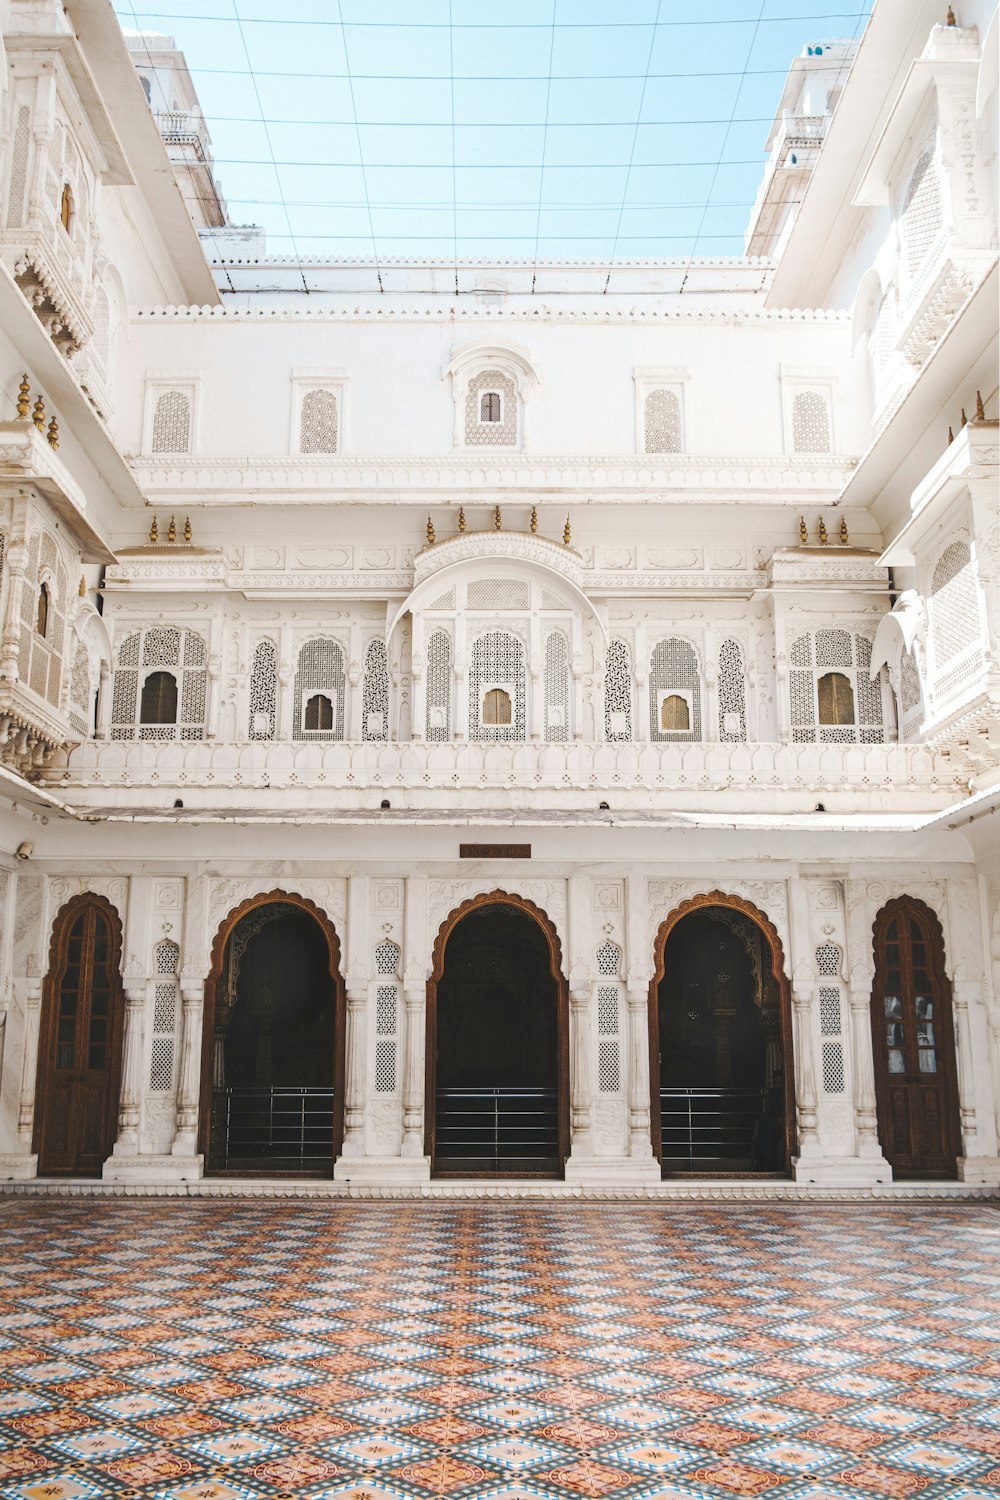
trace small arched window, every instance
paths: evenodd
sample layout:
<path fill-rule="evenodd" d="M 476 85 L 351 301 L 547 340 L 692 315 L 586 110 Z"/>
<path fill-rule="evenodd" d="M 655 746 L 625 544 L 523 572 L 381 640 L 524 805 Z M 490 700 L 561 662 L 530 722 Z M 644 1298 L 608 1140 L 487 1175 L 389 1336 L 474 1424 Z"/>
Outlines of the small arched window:
<path fill-rule="evenodd" d="M 690 710 L 689 705 L 685 698 L 677 694 L 670 694 L 663 699 L 661 706 L 661 729 L 666 732 L 686 732 L 690 730 Z"/>
<path fill-rule="evenodd" d="M 512 701 L 509 693 L 500 688 L 494 688 L 486 692 L 483 699 L 482 716 L 483 725 L 510 725 L 512 721 Z"/>
<path fill-rule="evenodd" d="M 166 671 L 154 671 L 147 676 L 142 689 L 140 709 L 140 724 L 175 724 L 177 720 L 178 697 L 177 680 L 174 674 Z"/>
<path fill-rule="evenodd" d="M 74 202 L 72 190 L 69 183 L 65 183 L 62 190 L 60 205 L 60 219 L 63 227 L 68 234 L 71 230 L 74 214 Z"/>
<path fill-rule="evenodd" d="M 36 632 L 43 638 L 47 637 L 49 621 L 51 600 L 49 584 L 43 582 L 40 586 L 38 593 L 36 619 Z"/>
<path fill-rule="evenodd" d="M 324 694 L 317 693 L 309 697 L 306 703 L 303 721 L 303 728 L 308 731 L 331 731 L 333 727 L 333 706 L 331 698 Z"/>
<path fill-rule="evenodd" d="M 819 723 L 823 725 L 853 725 L 855 721 L 854 695 L 850 680 L 845 674 L 837 672 L 829 672 L 819 678 L 817 684 L 818 714 Z"/>
<path fill-rule="evenodd" d="M 480 422 L 499 423 L 501 419 L 501 394 L 495 391 L 486 391 L 481 393 L 480 400 Z"/>

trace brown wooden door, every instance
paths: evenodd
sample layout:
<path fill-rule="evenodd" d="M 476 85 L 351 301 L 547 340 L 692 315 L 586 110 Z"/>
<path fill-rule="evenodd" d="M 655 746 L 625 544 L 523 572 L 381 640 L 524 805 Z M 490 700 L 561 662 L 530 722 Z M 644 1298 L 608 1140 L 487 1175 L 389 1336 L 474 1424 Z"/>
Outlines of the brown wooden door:
<path fill-rule="evenodd" d="M 122 1031 L 122 996 L 118 969 L 119 945 L 109 912 L 93 901 L 76 904 L 65 913 L 53 946 L 54 961 L 47 981 L 40 1061 L 38 1132 L 39 1170 L 42 1175 L 61 1174 L 98 1175 L 113 1145 L 116 1132 Z"/>
<path fill-rule="evenodd" d="M 940 928 L 930 909 L 907 897 L 886 907 L 877 919 L 875 933 L 876 973 L 872 1005 L 879 1136 L 885 1156 L 898 1176 L 955 1176 L 959 1146 L 959 1120 L 950 988 L 944 969 Z"/>

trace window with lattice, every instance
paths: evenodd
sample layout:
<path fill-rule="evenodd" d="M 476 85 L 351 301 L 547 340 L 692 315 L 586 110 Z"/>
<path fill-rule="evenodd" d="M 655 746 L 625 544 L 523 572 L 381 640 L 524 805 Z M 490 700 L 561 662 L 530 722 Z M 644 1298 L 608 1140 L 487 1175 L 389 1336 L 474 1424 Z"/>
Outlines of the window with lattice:
<path fill-rule="evenodd" d="M 643 416 L 644 440 L 644 451 L 648 454 L 680 453 L 682 449 L 682 424 L 680 399 L 674 390 L 659 388 L 649 391 L 645 396 Z"/>
<path fill-rule="evenodd" d="M 318 638 L 306 642 L 300 649 L 293 690 L 294 721 L 293 726 L 293 740 L 342 740 L 344 736 L 345 684 L 344 656 L 340 644 L 328 638 Z"/>
<path fill-rule="evenodd" d="M 514 380 L 501 370 L 492 369 L 479 372 L 470 379 L 466 394 L 464 431 L 466 446 L 498 446 L 515 447 L 518 441 L 517 420 L 518 397 Z"/>
<path fill-rule="evenodd" d="M 973 647 L 978 649 L 981 633 L 976 583 L 970 549 L 964 541 L 955 541 L 945 548 L 934 567 L 931 583 L 929 604 L 930 642 L 935 667 L 939 668 Z"/>
<path fill-rule="evenodd" d="M 837 672 L 824 673 L 817 681 L 817 690 L 818 722 L 822 725 L 853 725 L 855 721 L 854 694 L 851 682 L 845 674 Z"/>
<path fill-rule="evenodd" d="M 527 582 L 506 578 L 484 578 L 471 580 L 467 585 L 466 604 L 468 609 L 496 611 L 517 610 L 528 610 L 530 603 L 530 590 Z"/>
<path fill-rule="evenodd" d="M 813 390 L 801 390 L 794 393 L 792 405 L 793 451 L 797 453 L 823 454 L 831 452 L 831 440 L 828 395 L 824 392 Z"/>
<path fill-rule="evenodd" d="M 88 349 L 88 354 L 95 359 L 102 370 L 106 370 L 109 354 L 110 332 L 110 304 L 106 293 L 102 287 L 98 287 L 95 294 L 93 311 L 94 329 Z"/>
<path fill-rule="evenodd" d="M 626 742 L 632 740 L 632 689 L 633 679 L 630 652 L 627 644 L 622 640 L 612 641 L 609 647 L 606 662 L 604 689 L 605 737 L 608 742 Z"/>
<path fill-rule="evenodd" d="M 603 985 L 598 987 L 598 1034 L 605 1036 L 614 1036 L 618 1034 L 620 1027 L 620 1014 L 619 993 L 617 985 Z"/>
<path fill-rule="evenodd" d="M 719 738 L 723 742 L 745 742 L 747 738 L 746 687 L 743 652 L 736 640 L 725 640 L 719 648 L 717 685 L 718 701 Z"/>
<path fill-rule="evenodd" d="M 23 221 L 24 199 L 31 139 L 29 108 L 23 105 L 18 109 L 17 122 L 13 134 L 7 208 L 7 226 L 14 228 L 19 227 Z"/>
<path fill-rule="evenodd" d="M 817 947 L 815 955 L 817 971 L 820 976 L 825 977 L 837 976 L 840 971 L 841 951 L 838 945 L 831 943 L 824 943 Z"/>
<path fill-rule="evenodd" d="M 154 954 L 154 967 L 156 979 L 153 989 L 153 1007 L 151 1021 L 149 1088 L 152 1093 L 170 1093 L 174 1083 L 175 1043 L 177 1016 L 178 982 L 176 977 L 179 964 L 180 951 L 177 944 L 168 938 L 155 945 Z"/>
<path fill-rule="evenodd" d="M 118 740 L 199 740 L 204 739 L 207 679 L 207 645 L 196 631 L 150 624 L 124 638 L 118 649 L 113 686 L 111 737 Z M 169 717 L 174 692 L 176 696 L 173 719 Z M 173 679 L 173 693 L 167 679 Z"/>
<path fill-rule="evenodd" d="M 919 715 L 922 703 L 922 692 L 918 664 L 915 654 L 912 649 L 902 653 L 899 666 L 900 699 L 903 718 L 905 722 Z"/>
<path fill-rule="evenodd" d="M 377 1039 L 375 1046 L 375 1092 L 382 1094 L 394 1093 L 396 1089 L 396 1041 L 387 1039 Z"/>
<path fill-rule="evenodd" d="M 835 1036 L 841 1033 L 842 1025 L 841 992 L 837 986 L 819 986 L 820 1031 L 823 1036 Z"/>
<path fill-rule="evenodd" d="M 831 1094 L 843 1093 L 845 1089 L 844 1058 L 842 1045 L 838 1042 L 827 1042 L 822 1044 L 822 1071 L 824 1092 Z"/>
<path fill-rule="evenodd" d="M 797 638 L 790 648 L 789 694 L 792 740 L 800 742 L 877 744 L 885 741 L 886 730 L 883 715 L 883 676 L 870 677 L 871 639 L 840 627 L 823 629 Z"/>
<path fill-rule="evenodd" d="M 621 1091 L 620 1045 L 617 1040 L 603 1039 L 598 1041 L 598 1088 L 603 1093 L 616 1093 Z"/>
<path fill-rule="evenodd" d="M 450 637 L 443 631 L 436 631 L 430 636 L 427 646 L 426 697 L 426 740 L 441 742 L 450 740 L 452 729 L 452 654 Z"/>
<path fill-rule="evenodd" d="M 303 396 L 300 409 L 299 444 L 301 453 L 334 454 L 338 453 L 338 402 L 336 393 L 328 389 L 308 390 Z"/>
<path fill-rule="evenodd" d="M 696 653 L 689 643 L 677 638 L 669 638 L 658 642 L 652 653 L 649 678 L 650 700 L 650 737 L 655 741 L 683 740 L 698 741 L 702 736 L 700 673 Z M 664 722 L 683 724 L 683 715 L 676 703 L 668 704 L 670 699 L 679 699 L 687 710 L 686 727 L 666 728 Z"/>
<path fill-rule="evenodd" d="M 912 278 L 919 270 L 943 227 L 943 213 L 940 170 L 929 146 L 920 155 L 903 196 L 899 225 L 907 274 Z"/>
<path fill-rule="evenodd" d="M 253 741 L 268 741 L 274 739 L 276 731 L 277 687 L 277 647 L 271 640 L 260 640 L 255 648 L 250 678 L 249 699 L 249 738 Z"/>
<path fill-rule="evenodd" d="M 877 371 L 882 371 L 895 351 L 897 320 L 895 292 L 891 287 L 880 300 L 876 314 L 870 342 L 870 347 L 874 365 Z"/>
<path fill-rule="evenodd" d="M 389 686 L 386 649 L 384 641 L 375 639 L 369 643 L 366 651 L 362 690 L 362 737 L 364 741 L 378 742 L 388 740 L 389 700 Z"/>
<path fill-rule="evenodd" d="M 181 389 L 163 390 L 157 395 L 153 414 L 151 452 L 155 454 L 182 454 L 190 451 L 192 416 L 192 404 L 190 395 Z"/>
<path fill-rule="evenodd" d="M 92 732 L 91 691 L 91 675 L 89 655 L 86 647 L 82 641 L 78 641 L 75 648 L 69 683 L 68 717 L 78 733 L 86 736 Z"/>
<path fill-rule="evenodd" d="M 469 683 L 469 731 L 471 739 L 488 740 L 522 741 L 525 737 L 525 710 L 526 690 L 524 648 L 523 642 L 509 632 L 493 631 L 478 637 L 473 643 L 470 654 Z M 498 716 L 489 721 L 483 716 L 487 712 L 493 712 L 494 705 Z"/>
<path fill-rule="evenodd" d="M 545 740 L 552 742 L 565 742 L 569 736 L 570 696 L 570 657 L 568 640 L 561 631 L 553 631 L 547 637 L 545 647 L 544 672 L 545 724 Z"/>
<path fill-rule="evenodd" d="M 596 951 L 598 974 L 603 977 L 619 976 L 621 967 L 622 951 L 618 945 L 608 940 Z"/>
<path fill-rule="evenodd" d="M 393 1093 L 397 1084 L 398 1033 L 400 1024 L 398 976 L 401 960 L 400 947 L 388 937 L 376 944 L 374 955 L 374 965 L 376 980 L 374 987 L 375 1033 L 375 1092 L 380 1093 Z"/>

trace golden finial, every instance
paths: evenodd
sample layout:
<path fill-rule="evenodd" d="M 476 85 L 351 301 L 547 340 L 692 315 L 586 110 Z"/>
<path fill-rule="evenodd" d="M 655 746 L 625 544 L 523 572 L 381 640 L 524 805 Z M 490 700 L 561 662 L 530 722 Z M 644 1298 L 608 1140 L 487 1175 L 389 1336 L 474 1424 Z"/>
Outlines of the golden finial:
<path fill-rule="evenodd" d="M 149 542 L 154 545 L 158 543 L 159 536 L 157 519 L 154 514 L 149 532 Z"/>
<path fill-rule="evenodd" d="M 47 434 L 48 441 L 53 450 L 58 449 L 59 445 L 58 436 L 58 424 L 56 419 L 53 415 L 48 425 Z"/>
<path fill-rule="evenodd" d="M 460 506 L 458 517 L 458 529 L 459 533 L 464 533 L 466 529 L 466 518 L 464 510 L 464 506 Z"/>
<path fill-rule="evenodd" d="M 947 13 L 946 23 L 948 27 L 956 27 L 957 23 L 953 8 L 949 5 Z"/>
<path fill-rule="evenodd" d="M 86 598 L 87 588 L 86 579 L 85 575 L 81 574 L 78 589 L 78 594 L 80 598 Z"/>
<path fill-rule="evenodd" d="M 566 546 L 571 545 L 571 527 L 569 515 L 567 515 L 566 521 L 563 530 L 563 541 Z"/>
<path fill-rule="evenodd" d="M 494 515 L 494 529 L 498 531 L 502 530 L 502 519 L 500 506 L 496 504 Z"/>
<path fill-rule="evenodd" d="M 17 412 L 18 420 L 27 420 L 30 410 L 30 394 L 29 377 L 26 371 L 22 377 L 18 391 Z"/>
<path fill-rule="evenodd" d="M 819 540 L 822 545 L 828 544 L 828 534 L 824 518 L 820 515 L 818 530 Z"/>
<path fill-rule="evenodd" d="M 806 545 L 808 542 L 808 533 L 806 523 L 803 516 L 800 516 L 799 525 L 799 537 L 801 545 Z"/>
<path fill-rule="evenodd" d="M 849 545 L 849 535 L 846 517 L 842 517 L 840 521 L 839 532 L 839 540 L 842 545 Z"/>
<path fill-rule="evenodd" d="M 961 410 L 961 416 L 960 429 L 965 427 L 967 424 L 967 420 L 966 413 L 963 407 Z"/>
<path fill-rule="evenodd" d="M 948 441 L 949 447 L 954 441 L 954 437 L 953 430 L 951 426 L 949 426 L 948 431 Z"/>
<path fill-rule="evenodd" d="M 167 537 L 168 543 L 172 544 L 176 542 L 177 536 L 177 531 L 175 518 L 172 514 L 168 526 Z"/>
<path fill-rule="evenodd" d="M 984 405 L 980 390 L 976 391 L 976 420 L 981 422 L 986 420 Z"/>
<path fill-rule="evenodd" d="M 42 397 L 38 396 L 35 402 L 32 417 L 34 424 L 39 432 L 44 431 L 44 402 Z"/>
<path fill-rule="evenodd" d="M 192 540 L 192 535 L 193 535 L 191 522 L 189 517 L 186 516 L 183 529 L 183 537 L 186 544 L 190 544 Z"/>
<path fill-rule="evenodd" d="M 531 511 L 530 522 L 530 531 L 532 535 L 537 534 L 538 528 L 538 517 L 537 506 L 533 506 Z"/>
<path fill-rule="evenodd" d="M 430 516 L 428 513 L 426 528 L 426 538 L 428 546 L 433 546 L 436 540 L 434 527 Z"/>

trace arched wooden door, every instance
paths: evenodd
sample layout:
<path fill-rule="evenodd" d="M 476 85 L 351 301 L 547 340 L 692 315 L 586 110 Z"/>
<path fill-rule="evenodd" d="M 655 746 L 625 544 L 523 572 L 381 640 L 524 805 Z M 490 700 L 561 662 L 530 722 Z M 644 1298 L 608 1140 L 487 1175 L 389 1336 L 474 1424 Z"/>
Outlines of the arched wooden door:
<path fill-rule="evenodd" d="M 879 1138 L 885 1156 L 899 1177 L 955 1177 L 960 1146 L 960 1128 L 951 990 L 944 967 L 944 946 L 941 926 L 934 912 L 918 899 L 904 896 L 887 904 L 877 915 L 873 932 L 875 975 L 871 1005 Z"/>
<path fill-rule="evenodd" d="M 117 913 L 103 897 L 87 894 L 73 899 L 60 911 L 54 923 L 49 972 L 44 985 L 35 1124 L 35 1142 L 41 1175 L 98 1175 L 116 1139 L 121 1070 L 124 1006 L 120 974 L 121 926 Z"/>

